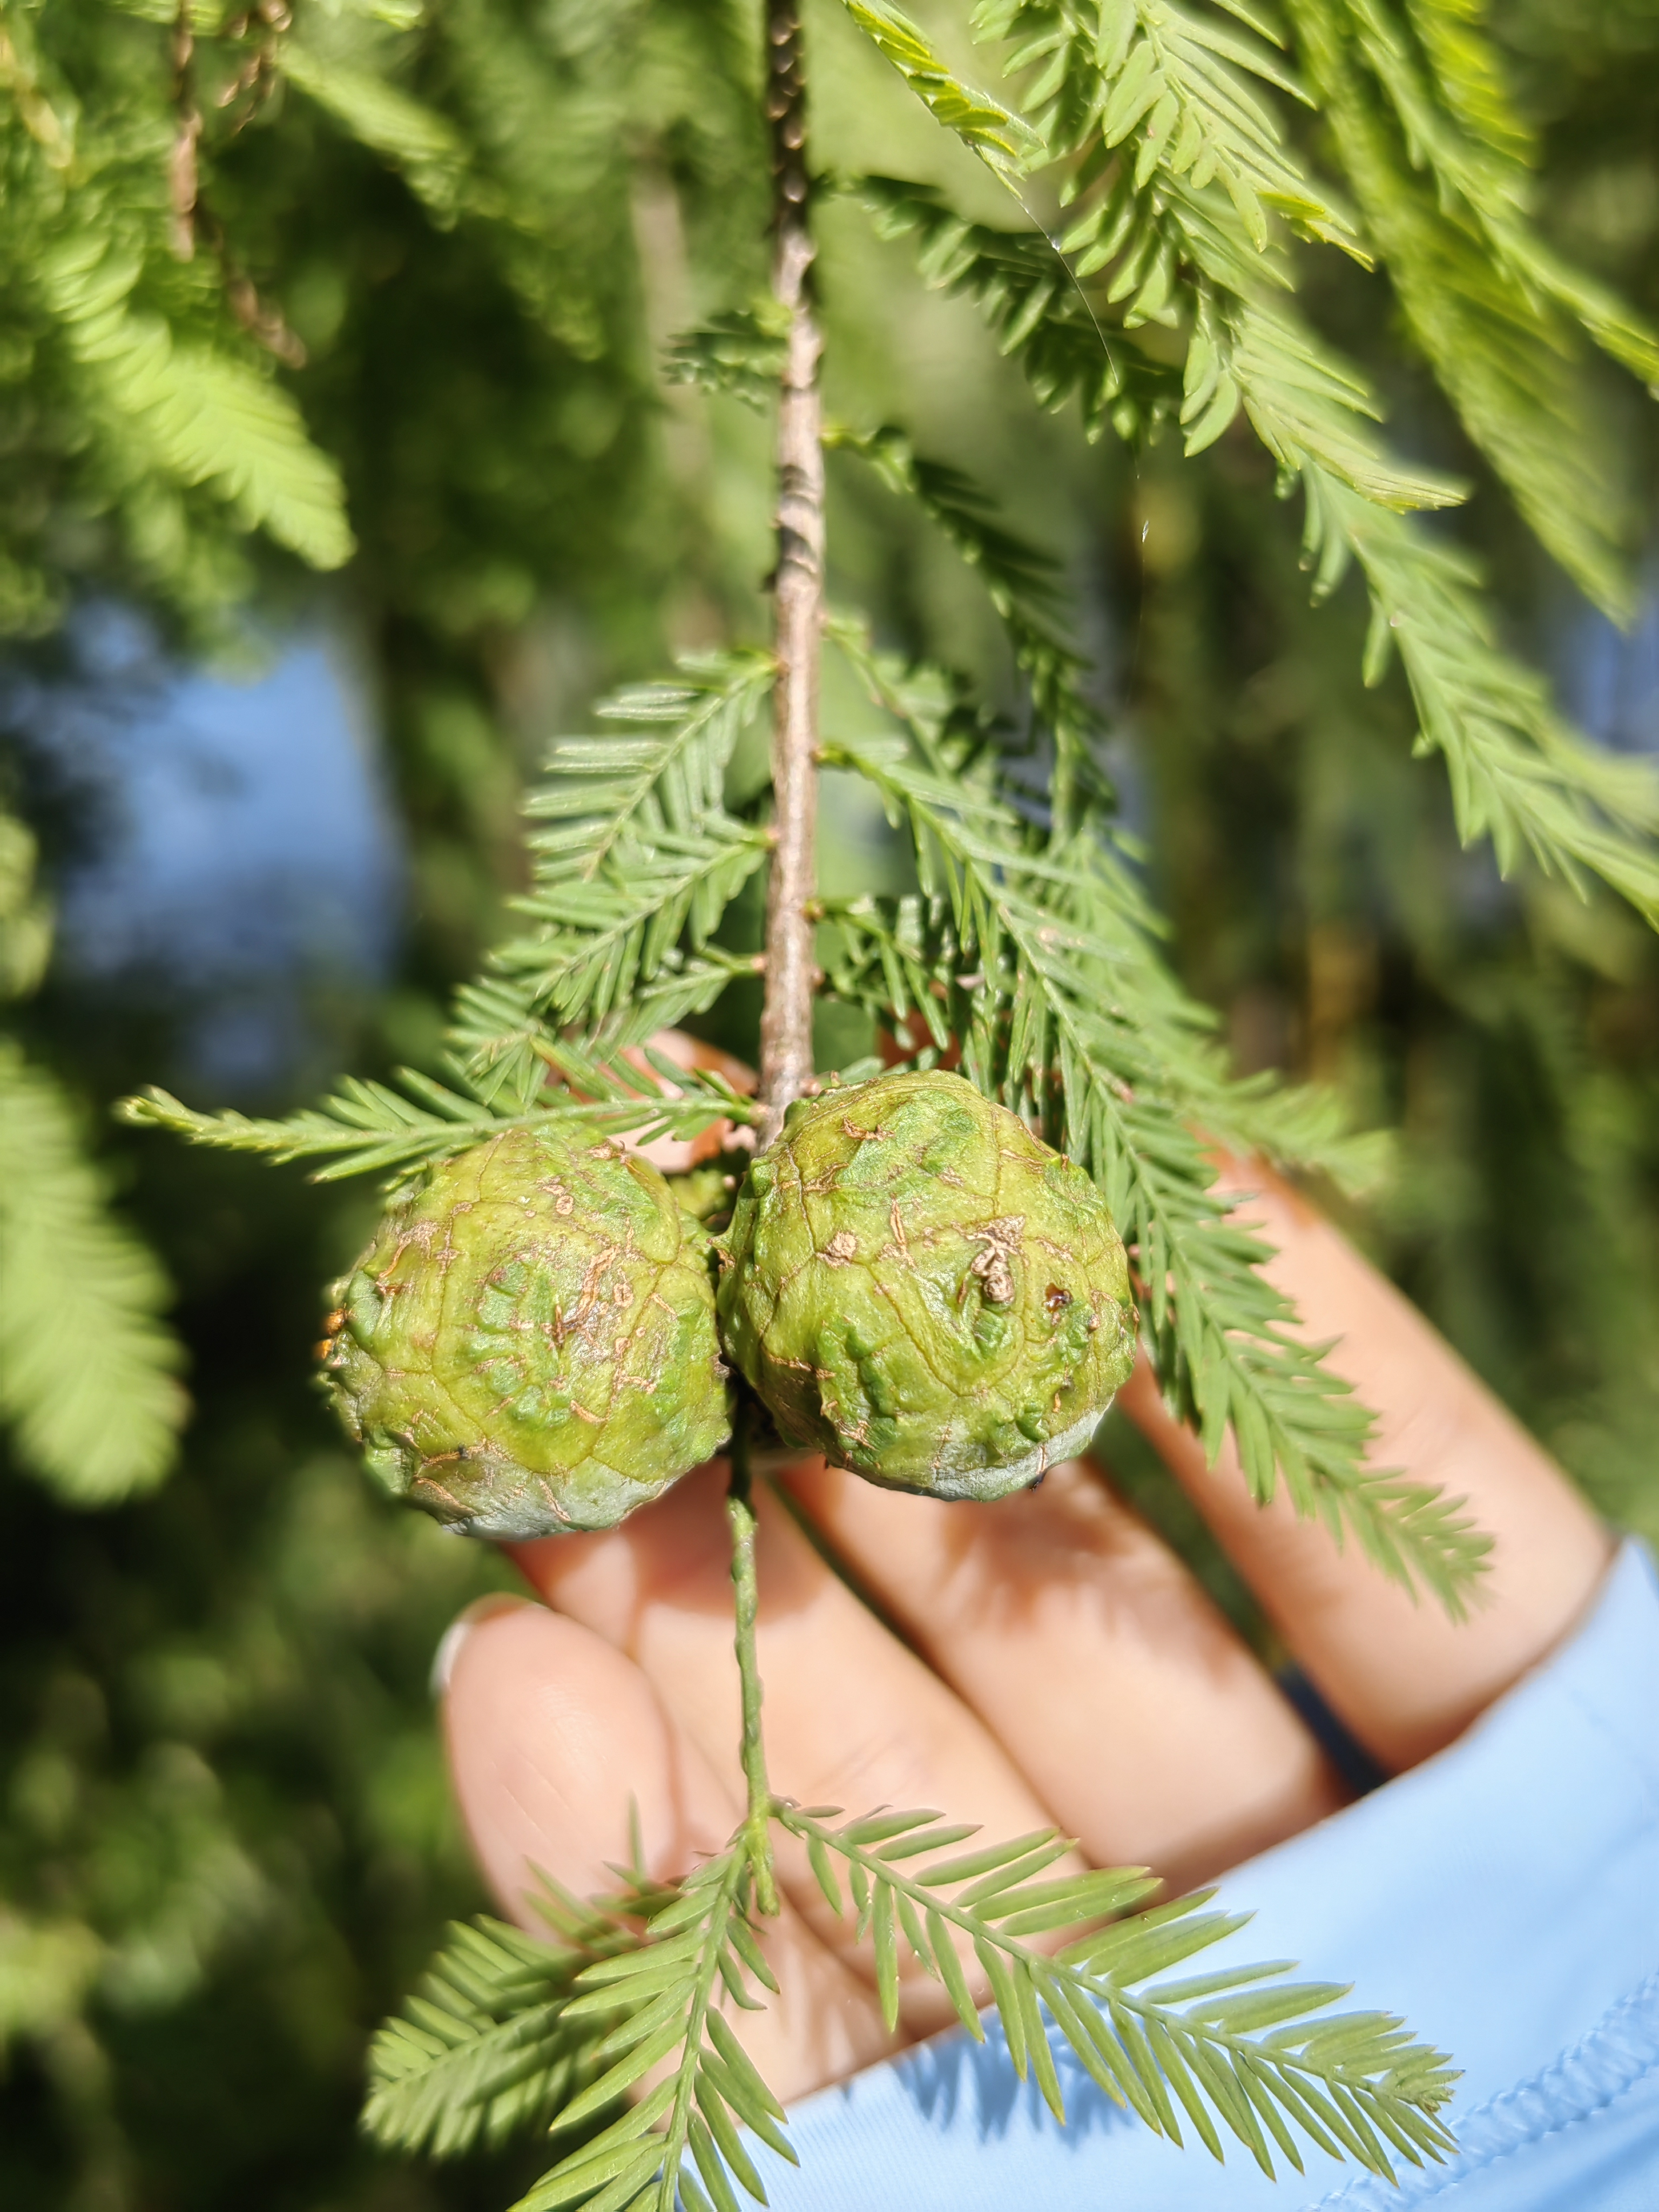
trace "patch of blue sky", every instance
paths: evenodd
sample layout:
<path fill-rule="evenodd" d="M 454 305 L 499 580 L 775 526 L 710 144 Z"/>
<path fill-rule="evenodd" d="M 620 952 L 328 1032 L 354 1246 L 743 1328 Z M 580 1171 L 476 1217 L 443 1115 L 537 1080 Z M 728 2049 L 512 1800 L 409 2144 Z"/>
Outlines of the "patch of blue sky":
<path fill-rule="evenodd" d="M 1659 559 L 1648 562 L 1638 617 L 1628 630 L 1622 631 L 1595 609 L 1581 604 L 1565 629 L 1558 659 L 1565 703 L 1579 726 L 1607 747 L 1626 753 L 1659 756 Z"/>
<path fill-rule="evenodd" d="M 80 611 L 52 673 L 15 665 L 0 678 L 0 714 L 75 797 L 90 831 L 57 881 L 60 971 L 70 982 L 131 993 L 183 1014 L 182 1057 L 200 1079 L 223 1090 L 277 1085 L 305 1043 L 305 1001 L 320 990 L 360 991 L 386 979 L 395 961 L 403 911 L 403 867 L 398 826 L 382 774 L 369 693 L 339 640 L 319 625 L 278 640 L 251 641 L 246 669 L 200 668 L 169 660 L 141 617 L 107 604 Z"/>

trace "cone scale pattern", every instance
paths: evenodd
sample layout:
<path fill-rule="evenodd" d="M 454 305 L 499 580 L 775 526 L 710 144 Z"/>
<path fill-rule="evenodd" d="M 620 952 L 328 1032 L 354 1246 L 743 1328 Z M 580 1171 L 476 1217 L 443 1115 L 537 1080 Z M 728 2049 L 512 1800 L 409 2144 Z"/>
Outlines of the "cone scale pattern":
<path fill-rule="evenodd" d="M 336 1404 L 380 1486 L 465 1533 L 509 1540 L 611 1526 L 719 1449 L 729 1432 L 726 1377 L 716 1333 L 707 1237 L 654 1169 L 593 1132 L 551 1122 L 545 1130 L 514 1130 L 434 1168 L 420 1188 L 391 1212 L 337 1296 L 323 1357 Z"/>
<path fill-rule="evenodd" d="M 725 1240 L 718 1304 L 724 1344 L 789 1442 L 814 1449 L 880 1485 L 951 1498 L 991 1498 L 1028 1483 L 1085 1444 L 1133 1364 L 1134 1329 L 1126 1258 L 1106 1206 L 1087 1176 L 957 1076 L 936 1072 L 887 1076 L 795 1105 L 777 1142 L 752 1166 Z"/>

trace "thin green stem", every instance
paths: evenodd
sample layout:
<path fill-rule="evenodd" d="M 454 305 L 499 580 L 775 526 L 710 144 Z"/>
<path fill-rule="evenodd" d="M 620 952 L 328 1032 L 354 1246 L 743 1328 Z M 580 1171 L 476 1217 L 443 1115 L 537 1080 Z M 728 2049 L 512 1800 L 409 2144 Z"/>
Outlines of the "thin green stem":
<path fill-rule="evenodd" d="M 775 1914 L 780 1910 L 773 1866 L 770 1826 L 774 1802 L 768 1778 L 761 1722 L 763 1692 L 756 1643 L 758 1597 L 756 1546 L 757 1524 L 753 1507 L 747 1407 L 739 1402 L 731 1445 L 731 1477 L 726 1508 L 732 1541 L 732 1576 L 734 1588 L 735 1648 L 741 1683 L 742 1717 L 741 1758 L 748 1795 L 743 1832 L 754 1879 L 757 1908 L 764 1914 Z"/>

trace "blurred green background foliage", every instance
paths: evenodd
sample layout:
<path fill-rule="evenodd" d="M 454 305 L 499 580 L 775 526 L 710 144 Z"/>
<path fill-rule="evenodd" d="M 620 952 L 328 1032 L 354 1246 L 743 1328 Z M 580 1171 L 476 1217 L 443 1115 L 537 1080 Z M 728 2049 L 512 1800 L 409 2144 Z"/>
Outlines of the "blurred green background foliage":
<path fill-rule="evenodd" d="M 176 18 L 169 0 L 49 0 L 0 14 L 6 196 L 0 218 L 1 619 L 0 795 L 21 826 L 0 857 L 7 1038 L 70 1135 L 89 1131 L 127 1243 L 98 1263 L 165 1270 L 125 1282 L 141 1334 L 168 1300 L 191 1413 L 165 1393 L 100 1508 L 16 1431 L 0 1431 L 0 2202 L 33 2212 L 419 2212 L 502 2202 L 513 2163 L 416 2170 L 374 2153 L 355 2131 L 363 2044 L 454 1915 L 483 1901 L 447 1796 L 427 1677 L 441 1631 L 464 1602 L 510 1579 L 496 1558 L 370 1497 L 309 1385 L 324 1285 L 362 1242 L 374 1198 L 108 1127 L 107 1104 L 151 1076 L 260 1109 L 295 1103 L 335 1069 L 434 1065 L 448 991 L 474 968 L 523 872 L 515 794 L 549 739 L 612 683 L 658 673 L 672 651 L 765 635 L 766 426 L 658 374 L 669 337 L 761 282 L 766 201 L 744 10 L 701 0 L 459 0 L 306 9 L 284 82 L 261 60 L 287 11 Z M 1109 753 L 1185 980 L 1222 1012 L 1237 1060 L 1334 1085 L 1360 1123 L 1397 1133 L 1395 1172 L 1350 1227 L 1620 1524 L 1659 1531 L 1659 944 L 1626 908 L 1459 850 L 1443 775 L 1413 758 L 1401 679 L 1357 687 L 1365 612 L 1352 585 L 1316 611 L 1267 461 L 1243 438 L 1188 464 L 1172 441 L 1136 453 L 1036 413 L 967 307 L 923 290 L 907 257 L 832 199 L 822 216 L 830 413 L 924 424 L 930 452 L 969 465 L 1063 566 L 1112 736 Z M 1605 744 L 1659 750 L 1659 453 L 1651 410 L 1609 369 L 1602 400 L 1645 582 L 1635 631 L 1622 638 L 1547 564 L 1413 356 L 1376 282 L 1330 256 L 1310 282 L 1314 312 L 1386 394 L 1396 441 L 1479 487 L 1446 528 L 1488 561 L 1514 637 Z M 1540 140 L 1541 222 L 1560 246 L 1659 318 L 1659 9 L 1651 0 L 1502 0 L 1492 21 Z M 831 588 L 875 608 L 882 641 L 969 669 L 1017 712 L 1012 676 L 977 581 L 872 477 L 831 458 Z M 166 744 L 191 684 L 194 776 L 246 792 L 256 756 L 298 792 L 300 872 L 230 873 L 145 936 L 137 750 Z M 817 128 L 839 163 L 950 181 L 997 204 L 829 6 L 811 10 Z M 832 787 L 825 880 L 838 890 L 884 884 L 896 864 L 878 817 Z M 1243 1612 L 1225 1576 L 1116 1432 L 1124 1480 Z M 343 478 L 354 556 L 289 451 L 301 419 Z M 200 440 L 224 408 L 270 462 L 234 482 Z M 207 740 L 260 685 L 275 714 L 226 751 Z M 267 888 L 328 927 L 260 933 Z M 197 114 L 198 194 L 179 189 L 179 115 Z M 70 194 L 58 132 L 73 124 L 91 183 Z M 360 826 L 335 846 L 302 826 L 332 808 Z M 295 688 L 295 653 L 321 654 L 323 690 Z M 864 1049 L 842 1018 L 825 1058 Z M 109 610 L 138 627 L 112 658 Z"/>

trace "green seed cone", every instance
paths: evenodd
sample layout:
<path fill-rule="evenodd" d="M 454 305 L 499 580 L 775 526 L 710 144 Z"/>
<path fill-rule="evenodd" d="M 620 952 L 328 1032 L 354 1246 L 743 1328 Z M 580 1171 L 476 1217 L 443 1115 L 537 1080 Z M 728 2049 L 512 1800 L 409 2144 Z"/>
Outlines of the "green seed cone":
<path fill-rule="evenodd" d="M 1029 1482 L 1085 1443 L 1133 1364 L 1134 1326 L 1124 1251 L 1104 1201 L 1087 1176 L 957 1076 L 935 1073 L 888 1075 L 795 1106 L 776 1142 L 750 1169 L 726 1238 L 718 1305 L 724 1343 L 788 1441 L 811 1447 L 881 1485 L 951 1498 L 993 1498 Z"/>
<path fill-rule="evenodd" d="M 510 1132 L 431 1170 L 422 1187 L 392 1210 L 336 1297 L 324 1358 L 331 1392 L 374 1479 L 387 1491 L 470 1534 L 513 1540 L 612 1526 L 719 1449 L 730 1431 L 725 1377 L 716 1332 L 708 1237 L 652 1166 L 591 1132 L 549 1127 Z"/>

